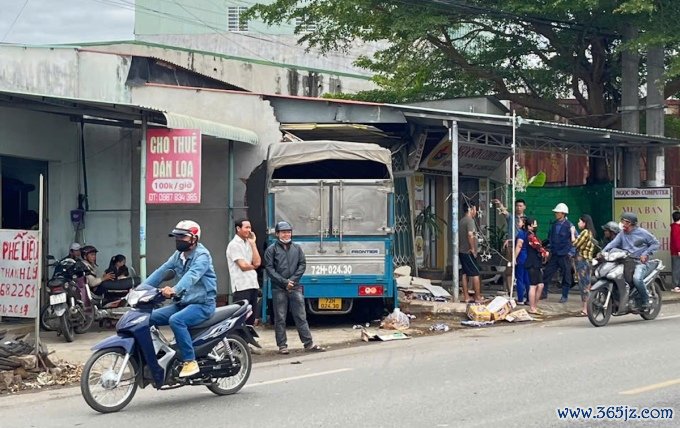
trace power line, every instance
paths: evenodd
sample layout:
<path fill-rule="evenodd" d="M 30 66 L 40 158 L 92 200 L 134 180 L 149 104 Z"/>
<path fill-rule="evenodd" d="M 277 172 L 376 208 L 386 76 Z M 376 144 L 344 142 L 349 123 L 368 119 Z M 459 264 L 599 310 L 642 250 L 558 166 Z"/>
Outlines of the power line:
<path fill-rule="evenodd" d="M 21 8 L 10 25 L 8 29 L 5 33 L 2 39 L 2 42 L 4 42 L 6 38 L 14 27 L 18 20 L 21 16 L 29 1 L 30 0 L 25 0 Z"/>

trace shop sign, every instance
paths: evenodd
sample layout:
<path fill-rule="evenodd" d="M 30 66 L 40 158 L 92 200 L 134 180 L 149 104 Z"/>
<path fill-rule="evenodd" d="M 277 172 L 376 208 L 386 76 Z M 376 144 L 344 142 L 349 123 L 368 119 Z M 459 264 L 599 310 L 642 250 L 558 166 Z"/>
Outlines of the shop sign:
<path fill-rule="evenodd" d="M 38 316 L 38 295 L 40 275 L 39 271 L 40 249 L 39 231 L 33 231 L 0 229 L 0 316 L 28 318 L 34 318 Z"/>
<path fill-rule="evenodd" d="M 147 133 L 146 149 L 147 153 L 146 162 L 146 204 L 199 204 L 201 200 L 201 130 L 189 129 L 149 129 Z"/>

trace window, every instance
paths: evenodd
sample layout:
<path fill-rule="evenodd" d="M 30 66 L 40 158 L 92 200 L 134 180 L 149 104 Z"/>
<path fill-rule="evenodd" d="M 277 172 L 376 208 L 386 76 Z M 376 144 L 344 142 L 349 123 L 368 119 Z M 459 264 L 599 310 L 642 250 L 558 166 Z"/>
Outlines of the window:
<path fill-rule="evenodd" d="M 241 21 L 241 14 L 247 10 L 247 7 L 240 6 L 238 7 L 228 7 L 228 31 L 233 32 L 244 32 L 248 31 L 248 21 Z"/>
<path fill-rule="evenodd" d="M 314 22 L 309 21 L 302 17 L 296 17 L 295 23 L 296 27 L 300 27 L 301 31 L 304 32 L 312 32 L 316 31 L 317 27 L 316 23 Z"/>

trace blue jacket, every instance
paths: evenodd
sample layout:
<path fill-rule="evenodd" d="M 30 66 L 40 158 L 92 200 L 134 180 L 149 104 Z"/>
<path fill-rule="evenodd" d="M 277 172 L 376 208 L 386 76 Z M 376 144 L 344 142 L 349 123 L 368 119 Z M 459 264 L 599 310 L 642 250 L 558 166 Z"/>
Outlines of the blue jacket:
<path fill-rule="evenodd" d="M 639 227 L 635 227 L 628 233 L 621 231 L 602 251 L 609 251 L 616 248 L 629 252 L 632 257 L 638 258 L 642 256 L 650 256 L 660 248 L 659 241 L 650 232 L 643 228 Z"/>
<path fill-rule="evenodd" d="M 193 304 L 215 304 L 217 285 L 216 276 L 210 253 L 200 242 L 195 249 L 187 255 L 186 263 L 182 261 L 180 252 L 176 251 L 168 260 L 148 277 L 145 282 L 150 285 L 156 287 L 160 286 L 167 270 L 173 270 L 176 275 L 175 279 L 176 284 L 173 288 L 176 295 L 181 297 L 180 303 L 184 305 Z"/>
<path fill-rule="evenodd" d="M 550 230 L 548 239 L 549 239 L 550 250 L 551 254 L 558 256 L 574 255 L 574 250 L 571 238 L 571 229 L 573 226 L 571 222 L 565 217 L 562 221 L 555 221 L 552 225 Z"/>

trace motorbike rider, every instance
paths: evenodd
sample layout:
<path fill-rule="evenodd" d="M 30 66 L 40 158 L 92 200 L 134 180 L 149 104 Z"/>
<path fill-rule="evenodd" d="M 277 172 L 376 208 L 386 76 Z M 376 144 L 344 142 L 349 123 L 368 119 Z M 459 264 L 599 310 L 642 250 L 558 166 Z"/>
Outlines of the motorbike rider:
<path fill-rule="evenodd" d="M 635 270 L 633 276 L 633 283 L 638 291 L 638 303 L 643 311 L 647 310 L 650 306 L 648 293 L 644 284 L 644 279 L 648 273 L 648 261 L 650 256 L 659 249 L 659 241 L 647 230 L 637 225 L 638 219 L 634 213 L 630 212 L 624 212 L 621 216 L 622 228 L 622 232 L 617 234 L 615 238 L 608 244 L 604 247 L 603 252 L 607 252 L 613 249 L 621 249 L 629 253 L 629 257 L 636 260 Z"/>
<path fill-rule="evenodd" d="M 620 231 L 621 230 L 618 223 L 614 221 L 610 221 L 602 226 L 603 232 L 604 237 L 602 241 L 602 247 L 604 247 L 613 240 Z"/>
<path fill-rule="evenodd" d="M 175 227 L 168 236 L 175 238 L 176 250 L 164 264 L 157 269 L 146 279 L 145 283 L 159 288 L 168 270 L 174 271 L 176 282 L 174 287 L 166 286 L 160 290 L 165 298 L 176 296 L 180 301 L 153 311 L 150 318 L 150 324 L 155 326 L 170 325 L 175 337 L 179 350 L 181 358 L 184 364 L 179 376 L 184 377 L 193 376 L 199 372 L 199 367 L 196 361 L 189 328 L 205 321 L 215 313 L 217 283 L 211 255 L 207 248 L 200 243 L 201 229 L 198 223 L 191 220 L 181 220 Z"/>
<path fill-rule="evenodd" d="M 85 275 L 87 283 L 91 290 L 96 293 L 96 290 L 102 282 L 111 280 L 115 278 L 113 274 L 109 273 L 105 273 L 103 276 L 99 277 L 97 271 L 98 266 L 97 263 L 97 255 L 98 251 L 93 245 L 87 245 L 81 248 L 82 260 L 82 264 L 84 265 Z"/>
<path fill-rule="evenodd" d="M 75 242 L 73 243 L 72 243 L 69 249 L 68 255 L 66 257 L 77 261 L 81 259 L 81 246 L 79 243 Z"/>

